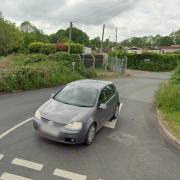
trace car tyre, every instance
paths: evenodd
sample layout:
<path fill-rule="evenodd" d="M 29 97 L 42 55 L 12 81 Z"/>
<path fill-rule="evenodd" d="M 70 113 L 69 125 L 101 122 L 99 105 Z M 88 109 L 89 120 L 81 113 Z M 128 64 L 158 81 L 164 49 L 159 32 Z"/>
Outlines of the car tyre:
<path fill-rule="evenodd" d="M 88 132 L 86 136 L 85 143 L 86 145 L 90 145 L 94 140 L 96 133 L 96 126 L 94 122 L 89 128 Z"/>
<path fill-rule="evenodd" d="M 119 115 L 119 103 L 116 108 L 113 116 L 112 119 L 117 119 Z"/>

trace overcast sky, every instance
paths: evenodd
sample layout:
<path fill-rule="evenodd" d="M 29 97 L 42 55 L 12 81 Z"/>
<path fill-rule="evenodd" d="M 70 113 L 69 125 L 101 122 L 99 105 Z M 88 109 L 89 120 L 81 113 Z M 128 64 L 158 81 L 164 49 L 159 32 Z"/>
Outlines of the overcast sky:
<path fill-rule="evenodd" d="M 106 24 L 105 35 L 106 38 L 110 37 L 111 40 L 115 40 L 115 28 L 118 27 L 118 40 L 120 41 L 129 37 L 160 34 L 164 35 L 168 34 L 174 30 L 180 29 L 180 0 L 0 0 L 0 9 L 4 17 L 17 23 L 17 25 L 26 20 L 30 21 L 32 23 L 37 27 L 43 30 L 44 32 L 49 34 L 55 32 L 59 29 L 68 27 L 70 21 L 74 21 L 73 25 L 83 30 L 92 38 L 101 35 L 102 31 L 102 23 Z"/>

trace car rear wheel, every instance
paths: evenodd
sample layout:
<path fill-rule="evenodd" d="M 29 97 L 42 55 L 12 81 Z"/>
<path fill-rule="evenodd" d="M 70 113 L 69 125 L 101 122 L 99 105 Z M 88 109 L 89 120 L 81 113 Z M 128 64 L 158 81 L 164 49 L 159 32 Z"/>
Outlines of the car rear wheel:
<path fill-rule="evenodd" d="M 85 143 L 86 145 L 90 145 L 93 141 L 95 137 L 96 133 L 96 125 L 94 124 L 92 124 L 89 129 L 86 137 Z"/>

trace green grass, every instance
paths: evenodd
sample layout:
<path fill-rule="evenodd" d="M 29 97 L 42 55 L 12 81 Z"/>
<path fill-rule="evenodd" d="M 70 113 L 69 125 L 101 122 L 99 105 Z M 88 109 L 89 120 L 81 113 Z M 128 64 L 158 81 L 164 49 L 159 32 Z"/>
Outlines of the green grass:
<path fill-rule="evenodd" d="M 161 115 L 162 115 L 165 126 L 169 129 L 171 133 L 177 137 L 179 140 L 180 138 L 180 112 L 170 112 L 166 110 L 161 109 L 160 112 L 161 110 Z"/>
<path fill-rule="evenodd" d="M 157 106 L 159 109 L 163 118 L 164 123 L 166 126 L 170 131 L 170 132 L 178 138 L 180 139 L 180 84 L 174 84 L 170 82 L 165 84 L 162 84 L 156 94 L 156 102 Z"/>

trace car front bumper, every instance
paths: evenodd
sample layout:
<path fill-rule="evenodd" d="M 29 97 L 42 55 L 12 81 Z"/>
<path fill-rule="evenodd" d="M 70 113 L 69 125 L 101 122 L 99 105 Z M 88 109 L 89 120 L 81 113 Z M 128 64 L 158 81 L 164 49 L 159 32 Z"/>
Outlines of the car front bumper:
<path fill-rule="evenodd" d="M 49 139 L 63 143 L 70 144 L 79 144 L 84 143 L 85 139 L 85 134 L 82 129 L 79 131 L 73 131 L 65 129 L 64 126 L 53 125 L 49 125 L 36 118 L 34 118 L 33 121 L 33 126 L 39 135 Z M 44 128 L 45 127 L 47 128 Z"/>

